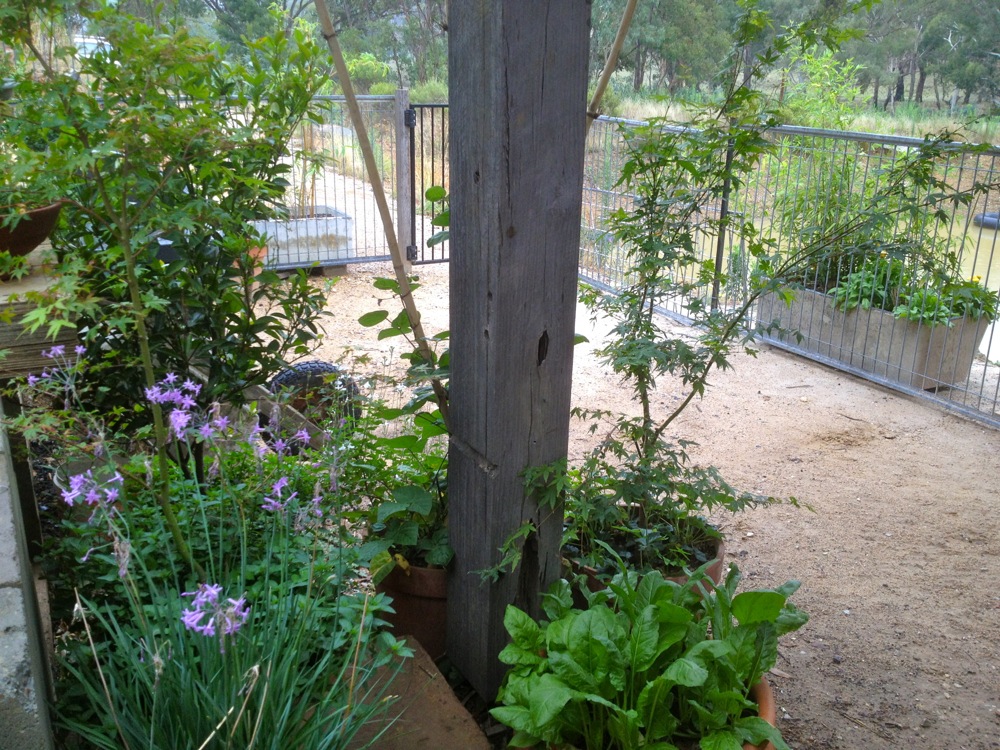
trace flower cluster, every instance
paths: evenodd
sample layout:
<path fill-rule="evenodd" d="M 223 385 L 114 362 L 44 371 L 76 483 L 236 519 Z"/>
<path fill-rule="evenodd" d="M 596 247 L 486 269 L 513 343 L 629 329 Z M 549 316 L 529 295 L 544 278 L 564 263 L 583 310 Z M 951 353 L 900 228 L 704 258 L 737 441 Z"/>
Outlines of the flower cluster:
<path fill-rule="evenodd" d="M 147 400 L 163 407 L 167 414 L 171 437 L 182 440 L 190 436 L 196 439 L 207 440 L 225 432 L 229 426 L 229 419 L 223 415 L 203 420 L 196 419 L 195 411 L 197 404 L 196 398 L 203 387 L 189 378 L 180 383 L 176 373 L 169 373 L 158 383 L 144 390 Z"/>
<path fill-rule="evenodd" d="M 196 591 L 184 592 L 182 596 L 193 597 L 190 607 L 182 611 L 181 620 L 185 627 L 208 637 L 214 637 L 219 633 L 224 638 L 220 640 L 220 650 L 224 650 L 223 641 L 225 636 L 234 635 L 249 618 L 250 610 L 245 597 L 221 599 L 222 585 L 205 583 L 200 585 Z"/>
<path fill-rule="evenodd" d="M 66 347 L 62 345 L 54 345 L 50 349 L 40 352 L 41 356 L 54 361 L 58 367 L 51 369 L 45 367 L 40 375 L 29 374 L 27 381 L 30 386 L 36 386 L 41 380 L 51 378 L 58 372 L 63 372 L 75 370 L 79 366 L 80 358 L 86 351 L 85 347 L 81 345 L 76 346 L 74 350 L 76 357 L 72 360 L 66 356 Z"/>
<path fill-rule="evenodd" d="M 116 471 L 108 480 L 101 481 L 96 478 L 91 469 L 82 473 L 70 476 L 68 487 L 62 488 L 62 498 L 68 505 L 73 506 L 82 501 L 91 507 L 100 503 L 112 504 L 119 500 L 121 486 L 124 480 L 121 474 Z"/>
<path fill-rule="evenodd" d="M 291 492 L 287 497 L 283 497 L 283 492 L 290 484 L 289 476 L 281 476 L 272 486 L 272 495 L 265 497 L 261 505 L 264 510 L 276 513 L 284 511 L 298 495 L 297 491 Z M 322 499 L 322 493 L 318 481 L 314 492 L 314 496 L 311 500 L 311 508 L 305 513 L 318 517 L 323 517 L 323 511 L 321 507 Z"/>

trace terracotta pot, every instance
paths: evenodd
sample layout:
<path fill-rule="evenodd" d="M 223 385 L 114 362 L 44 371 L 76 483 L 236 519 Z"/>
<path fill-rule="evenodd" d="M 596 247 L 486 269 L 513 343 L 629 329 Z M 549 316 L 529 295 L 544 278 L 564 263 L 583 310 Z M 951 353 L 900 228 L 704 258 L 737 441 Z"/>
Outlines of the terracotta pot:
<path fill-rule="evenodd" d="M 772 688 L 763 675 L 760 681 L 751 688 L 750 698 L 758 704 L 758 715 L 772 726 L 776 726 L 776 705 Z M 760 745 L 752 745 L 744 742 L 743 750 L 776 750 L 771 742 L 767 741 Z"/>
<path fill-rule="evenodd" d="M 396 613 L 385 616 L 397 637 L 406 635 L 413 636 L 434 661 L 445 653 L 447 628 L 447 570 L 440 568 L 420 568 L 412 565 L 405 571 L 397 565 L 375 589 L 392 597 L 392 606 Z"/>
<path fill-rule="evenodd" d="M 0 251 L 6 251 L 15 256 L 24 256 L 28 254 L 46 239 L 55 227 L 63 202 L 57 202 L 50 205 L 37 208 L 25 212 L 15 227 L 11 228 L 0 226 Z M 12 207 L 6 207 L 1 213 L 9 213 Z"/>

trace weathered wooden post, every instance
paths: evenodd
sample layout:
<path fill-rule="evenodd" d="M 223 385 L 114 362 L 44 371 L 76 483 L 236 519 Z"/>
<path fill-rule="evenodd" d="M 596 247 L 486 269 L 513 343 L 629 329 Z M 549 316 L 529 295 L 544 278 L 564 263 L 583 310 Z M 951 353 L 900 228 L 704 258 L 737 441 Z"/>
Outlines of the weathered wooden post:
<path fill-rule="evenodd" d="M 451 382 L 452 436 L 449 457 L 449 525 L 456 556 L 449 586 L 449 656 L 484 698 L 492 699 L 504 673 L 496 657 L 507 641 L 502 622 L 507 603 L 537 612 L 538 594 L 558 576 L 562 511 L 540 511 L 534 498 L 525 495 L 522 474 L 526 467 L 544 465 L 565 456 L 567 449 L 580 229 L 590 8 L 590 0 L 451 0 L 449 15 L 449 80 L 451 151 Z M 528 541 L 521 567 L 495 584 L 484 582 L 476 571 L 498 563 L 499 549 L 512 532 L 530 519 L 539 531 Z"/>

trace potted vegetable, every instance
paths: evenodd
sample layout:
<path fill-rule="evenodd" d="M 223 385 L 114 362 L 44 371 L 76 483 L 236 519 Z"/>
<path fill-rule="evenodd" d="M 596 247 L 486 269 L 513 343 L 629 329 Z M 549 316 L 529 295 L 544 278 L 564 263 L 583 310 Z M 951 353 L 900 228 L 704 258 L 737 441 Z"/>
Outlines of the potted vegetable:
<path fill-rule="evenodd" d="M 804 330 L 794 344 L 905 385 L 923 389 L 936 388 L 968 380 L 973 359 L 987 324 L 997 318 L 998 294 L 983 287 L 979 276 L 964 281 L 953 255 L 942 260 L 927 259 L 923 264 L 912 252 L 897 248 L 871 255 L 826 293 L 805 289 L 796 291 L 789 305 L 771 296 L 761 301 L 761 316 L 776 318 L 783 331 Z"/>
<path fill-rule="evenodd" d="M 0 100 L 0 275 L 18 277 L 27 273 L 28 265 L 24 258 L 48 237 L 56 226 L 63 204 L 64 189 L 57 174 L 48 167 L 48 141 L 32 131 L 20 119 L 16 104 Z M 0 82 L 4 91 L 14 91 L 16 79 L 8 78 Z"/>
<path fill-rule="evenodd" d="M 586 592 L 586 609 L 574 609 L 570 582 L 559 580 L 542 599 L 546 620 L 536 621 L 514 606 L 508 607 L 504 622 L 513 642 L 500 653 L 500 660 L 510 666 L 491 715 L 514 730 L 511 747 L 578 748 L 582 750 L 655 746 L 667 750 L 772 745 L 779 750 L 788 749 L 777 729 L 759 716 L 758 695 L 769 690 L 763 676 L 776 663 L 778 637 L 801 627 L 809 618 L 787 600 L 800 584 L 794 580 L 776 589 L 737 592 L 740 573 L 733 565 L 723 585 L 710 587 L 701 568 L 682 586 L 654 571 L 640 577 L 623 567 L 604 591 Z"/>
<path fill-rule="evenodd" d="M 394 613 L 385 616 L 396 633 L 414 636 L 434 660 L 445 651 L 447 568 L 454 554 L 448 540 L 447 452 L 445 443 L 438 438 L 445 433 L 436 412 L 419 412 L 409 416 L 390 409 L 372 407 L 359 422 L 351 440 L 353 447 L 344 469 L 359 488 L 361 504 L 350 516 L 361 528 L 365 538 L 359 554 L 370 570 L 378 590 L 392 596 Z M 384 434 L 386 421 L 400 418 L 407 426 L 406 431 L 390 436 Z"/>

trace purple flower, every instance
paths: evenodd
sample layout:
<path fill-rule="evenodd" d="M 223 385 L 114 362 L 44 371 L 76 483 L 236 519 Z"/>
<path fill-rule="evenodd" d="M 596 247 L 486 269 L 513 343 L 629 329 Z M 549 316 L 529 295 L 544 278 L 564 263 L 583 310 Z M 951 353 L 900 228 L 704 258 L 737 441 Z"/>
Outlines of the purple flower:
<path fill-rule="evenodd" d="M 190 607 L 182 611 L 181 620 L 185 627 L 208 637 L 214 637 L 221 629 L 220 651 L 224 651 L 224 637 L 235 634 L 249 618 L 250 610 L 244 595 L 237 599 L 227 598 L 224 602 L 219 600 L 222 590 L 221 584 L 200 584 L 196 591 L 183 593 L 182 596 L 189 596 L 193 597 Z"/>
<path fill-rule="evenodd" d="M 74 505 L 78 497 L 84 493 L 84 491 L 93 480 L 92 474 L 89 470 L 83 473 L 71 476 L 69 480 L 69 488 L 62 491 L 63 500 L 70 506 Z"/>
<path fill-rule="evenodd" d="M 171 389 L 163 390 L 162 395 L 163 403 L 169 403 L 180 404 L 183 395 L 179 389 L 173 388 Z"/>
<path fill-rule="evenodd" d="M 190 379 L 186 379 L 180 387 L 182 390 L 187 392 L 193 395 L 197 395 L 200 393 L 202 386 L 194 382 Z"/>
<path fill-rule="evenodd" d="M 298 441 L 303 444 L 309 444 L 310 440 L 310 435 L 308 431 L 304 428 L 295 433 L 294 438 Z"/>
<path fill-rule="evenodd" d="M 182 439 L 192 417 L 191 413 L 180 409 L 175 409 L 170 412 L 169 419 L 171 431 L 175 438 Z"/>
<path fill-rule="evenodd" d="M 206 422 L 199 427 L 197 431 L 198 436 L 204 441 L 211 440 L 215 434 L 215 430 L 210 422 Z"/>
<path fill-rule="evenodd" d="M 229 427 L 230 421 L 228 417 L 224 416 L 220 416 L 213 420 L 212 425 L 220 432 L 224 432 Z"/>
<path fill-rule="evenodd" d="M 265 497 L 261 507 L 265 510 L 271 512 L 278 512 L 284 509 L 285 505 L 278 499 L 269 497 Z"/>
<path fill-rule="evenodd" d="M 277 494 L 280 494 L 283 489 L 289 485 L 290 481 L 287 476 L 282 476 L 279 480 L 272 485 L 272 491 Z"/>
<path fill-rule="evenodd" d="M 170 372 L 164 376 L 163 381 L 168 384 L 174 384 L 178 379 L 178 374 Z"/>
<path fill-rule="evenodd" d="M 230 599 L 227 600 L 228 606 L 220 612 L 221 618 L 223 622 L 223 635 L 232 635 L 246 622 L 249 616 L 249 606 L 246 601 L 245 596 L 241 596 L 238 600 Z"/>
<path fill-rule="evenodd" d="M 208 613 L 204 610 L 190 608 L 183 611 L 181 619 L 186 628 L 199 632 L 207 636 L 214 636 L 215 632 L 214 627 L 214 618 L 210 618 L 206 624 L 201 624 L 201 620 Z"/>
<path fill-rule="evenodd" d="M 208 606 L 213 608 L 217 603 L 222 590 L 222 586 L 218 584 L 209 584 L 200 584 L 197 590 L 192 592 L 185 592 L 181 595 L 194 597 L 192 601 L 192 607 L 198 609 Z"/>
<path fill-rule="evenodd" d="M 65 352 L 65 346 L 61 345 L 55 345 L 48 350 L 40 352 L 42 356 L 48 358 L 53 359 L 64 356 Z"/>
<path fill-rule="evenodd" d="M 81 356 L 86 353 L 86 347 L 82 345 L 77 345 L 74 350 L 76 354 L 76 355 Z"/>

